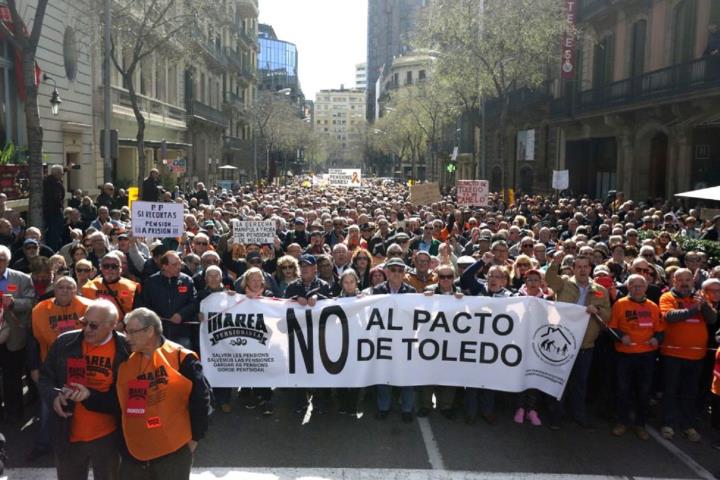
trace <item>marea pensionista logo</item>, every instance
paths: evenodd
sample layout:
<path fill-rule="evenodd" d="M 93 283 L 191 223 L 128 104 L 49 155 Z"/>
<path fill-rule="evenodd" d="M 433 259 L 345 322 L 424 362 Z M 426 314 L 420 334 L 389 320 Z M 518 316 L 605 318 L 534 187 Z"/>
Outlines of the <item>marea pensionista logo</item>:
<path fill-rule="evenodd" d="M 553 366 L 560 366 L 566 364 L 571 360 L 576 349 L 577 343 L 576 339 L 572 332 L 566 327 L 561 325 L 543 325 L 536 330 L 533 336 L 532 344 L 533 350 L 538 357 L 545 362 Z"/>
<path fill-rule="evenodd" d="M 206 321 L 208 337 L 214 346 L 221 340 L 230 339 L 230 344 L 234 346 L 242 346 L 247 344 L 248 339 L 253 339 L 259 342 L 260 344 L 265 345 L 269 337 L 269 333 L 264 321 L 264 315 L 261 313 L 221 313 L 209 312 L 207 323 Z"/>

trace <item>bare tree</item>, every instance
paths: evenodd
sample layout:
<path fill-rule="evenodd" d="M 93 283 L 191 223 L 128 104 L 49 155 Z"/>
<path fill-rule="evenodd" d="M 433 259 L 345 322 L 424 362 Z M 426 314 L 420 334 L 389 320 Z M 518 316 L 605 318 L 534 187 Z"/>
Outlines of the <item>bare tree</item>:
<path fill-rule="evenodd" d="M 188 44 L 196 31 L 195 24 L 200 15 L 220 15 L 217 9 L 222 7 L 221 2 L 207 2 L 203 0 L 113 0 L 113 11 L 111 49 L 111 61 L 122 77 L 124 87 L 127 89 L 132 108 L 137 124 L 137 148 L 139 164 L 137 184 L 141 186 L 146 168 L 145 141 L 145 116 L 140 106 L 136 83 L 136 74 L 145 61 L 149 60 L 150 56 L 158 52 L 169 58 L 180 58 L 183 54 L 183 46 Z"/>
<path fill-rule="evenodd" d="M 37 100 L 39 84 L 36 80 L 36 54 L 46 11 L 48 0 L 38 0 L 33 19 L 32 30 L 28 33 L 24 22 L 18 12 L 15 0 L 7 0 L 7 4 L 13 21 L 9 28 L 5 22 L 0 21 L 0 29 L 9 43 L 14 47 L 15 51 L 19 53 L 23 75 L 23 85 L 26 97 L 24 104 L 29 154 L 29 159 L 28 163 L 30 183 L 29 216 L 28 220 L 30 225 L 43 227 L 42 205 L 43 171 L 42 160 L 43 130 L 40 124 L 39 108 Z"/>

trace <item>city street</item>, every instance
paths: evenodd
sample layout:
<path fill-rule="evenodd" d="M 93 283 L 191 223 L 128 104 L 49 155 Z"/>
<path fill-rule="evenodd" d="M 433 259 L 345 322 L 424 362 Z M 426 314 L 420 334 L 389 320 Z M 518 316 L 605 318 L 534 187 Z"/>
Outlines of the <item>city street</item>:
<path fill-rule="evenodd" d="M 248 410 L 236 403 L 232 414 L 214 413 L 208 437 L 200 443 L 195 462 L 195 478 L 291 479 L 300 478 L 354 479 L 427 478 L 469 479 L 482 478 L 578 478 L 582 475 L 628 478 L 713 478 L 710 473 L 720 470 L 720 461 L 708 438 L 694 445 L 679 437 L 667 448 L 653 438 L 646 442 L 640 441 L 630 431 L 622 438 L 612 437 L 608 423 L 598 418 L 595 422 L 596 431 L 591 432 L 566 422 L 560 432 L 513 423 L 511 409 L 501 410 L 497 425 L 489 426 L 481 421 L 469 427 L 459 418 L 450 421 L 435 413 L 428 418 L 404 424 L 396 413 L 384 421 L 375 420 L 372 402 L 365 402 L 366 413 L 356 418 L 334 413 L 301 416 L 292 413 L 286 394 L 281 393 L 275 416 L 263 418 L 258 410 Z M 46 457 L 32 465 L 24 463 L 24 454 L 30 448 L 34 431 L 33 425 L 21 432 L 4 430 L 8 440 L 9 468 L 6 479 L 37 479 L 56 478 L 51 457 Z"/>

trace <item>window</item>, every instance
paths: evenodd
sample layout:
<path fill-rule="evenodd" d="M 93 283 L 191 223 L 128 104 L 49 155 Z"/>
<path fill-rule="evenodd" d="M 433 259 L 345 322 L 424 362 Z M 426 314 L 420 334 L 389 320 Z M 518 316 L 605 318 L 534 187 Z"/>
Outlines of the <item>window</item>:
<path fill-rule="evenodd" d="M 594 51 L 593 80 L 593 89 L 599 88 L 612 82 L 613 80 L 614 43 L 614 35 L 608 34 L 595 46 Z"/>
<path fill-rule="evenodd" d="M 18 104 L 16 91 L 15 76 L 13 71 L 14 67 L 14 53 L 11 47 L 5 42 L 1 42 L 0 48 L 0 147 L 5 146 L 8 142 L 12 142 L 16 145 L 21 142 L 18 136 L 19 129 L 17 112 Z"/>
<path fill-rule="evenodd" d="M 421 81 L 425 80 L 426 76 L 426 71 L 424 70 L 420 70 L 418 73 L 418 80 Z"/>
<path fill-rule="evenodd" d="M 408 71 L 407 70 L 406 75 L 405 85 L 412 85 L 413 79 L 412 71 Z"/>
<path fill-rule="evenodd" d="M 642 74 L 644 70 L 647 23 L 644 19 L 633 23 L 632 37 L 630 75 L 632 77 L 636 77 Z"/>
<path fill-rule="evenodd" d="M 695 0 L 684 0 L 675 7 L 673 18 L 672 45 L 673 63 L 682 63 L 692 60 L 694 56 L 695 23 L 696 11 L 696 4 Z"/>

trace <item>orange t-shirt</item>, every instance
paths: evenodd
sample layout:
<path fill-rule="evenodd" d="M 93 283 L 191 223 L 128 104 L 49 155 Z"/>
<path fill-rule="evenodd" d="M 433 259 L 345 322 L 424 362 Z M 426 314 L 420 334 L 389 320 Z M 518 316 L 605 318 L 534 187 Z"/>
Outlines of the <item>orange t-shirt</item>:
<path fill-rule="evenodd" d="M 101 392 L 108 392 L 113 384 L 113 364 L 116 352 L 116 345 L 114 338 L 100 346 L 91 345 L 83 341 L 83 355 L 86 361 L 86 384 L 87 388 Z M 82 403 L 76 403 L 71 423 L 70 442 L 92 441 L 106 436 L 115 431 L 117 427 L 114 415 L 92 411 L 85 408 Z"/>
<path fill-rule="evenodd" d="M 90 299 L 105 298 L 118 305 L 119 322 L 122 322 L 124 316 L 132 310 L 135 296 L 140 294 L 140 285 L 137 283 L 125 278 L 120 278 L 117 282 L 109 284 L 103 281 L 102 276 L 99 276 L 94 279 L 87 282 L 82 288 L 82 295 Z"/>
<path fill-rule="evenodd" d="M 696 316 L 677 323 L 669 323 L 665 321 L 665 337 L 661 349 L 661 355 L 691 360 L 699 360 L 704 358 L 708 339 L 708 334 L 706 325 L 699 312 Z M 660 307 L 664 321 L 666 313 L 672 310 L 691 308 L 694 304 L 693 297 L 679 298 L 671 291 L 663 294 L 660 299 Z"/>
<path fill-rule="evenodd" d="M 65 307 L 59 306 L 55 303 L 55 299 L 51 299 L 45 300 L 37 304 L 32 311 L 32 327 L 33 335 L 38 342 L 41 361 L 45 361 L 50 348 L 59 335 L 68 331 L 77 329 L 79 328 L 78 321 L 85 313 L 92 301 L 76 295 L 69 305 Z"/>
<path fill-rule="evenodd" d="M 630 297 L 623 297 L 614 304 L 612 310 L 612 316 L 608 327 L 618 330 L 629 336 L 632 345 L 626 345 L 619 341 L 615 341 L 615 347 L 618 352 L 627 353 L 643 353 L 652 351 L 658 348 L 645 343 L 653 338 L 655 333 L 663 331 L 664 326 L 659 307 L 653 302 L 647 299 L 642 302 L 633 301 Z"/>

